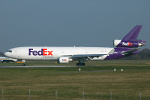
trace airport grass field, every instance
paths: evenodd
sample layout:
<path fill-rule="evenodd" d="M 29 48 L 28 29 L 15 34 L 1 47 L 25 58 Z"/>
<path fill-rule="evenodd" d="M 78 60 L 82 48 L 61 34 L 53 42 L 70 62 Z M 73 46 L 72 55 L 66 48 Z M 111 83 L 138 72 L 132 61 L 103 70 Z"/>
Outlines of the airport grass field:
<path fill-rule="evenodd" d="M 0 100 L 57 100 L 112 100 L 150 100 L 150 60 L 113 60 L 109 61 L 93 61 L 87 62 L 85 67 L 75 67 L 75 63 L 63 64 L 56 64 L 55 62 L 41 61 L 32 61 L 27 62 L 26 66 L 42 66 L 39 68 L 4 68 L 0 68 Z M 22 64 L 12 63 L 0 63 L 0 66 L 8 66 L 10 65 L 15 66 L 19 66 Z M 74 66 L 72 67 L 41 67 L 46 65 L 47 66 L 55 65 L 53 66 Z M 113 70 L 116 69 L 116 71 Z"/>

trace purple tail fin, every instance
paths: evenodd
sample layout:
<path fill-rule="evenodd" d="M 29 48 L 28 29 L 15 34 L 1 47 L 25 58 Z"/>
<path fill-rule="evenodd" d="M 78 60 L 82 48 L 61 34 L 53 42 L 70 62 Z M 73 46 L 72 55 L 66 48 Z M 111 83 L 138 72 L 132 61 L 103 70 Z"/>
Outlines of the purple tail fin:
<path fill-rule="evenodd" d="M 142 40 L 137 40 L 137 38 L 142 27 L 142 25 L 137 25 L 120 41 L 119 39 L 119 41 L 117 40 L 114 41 L 114 46 L 118 47 L 122 47 L 133 48 L 144 46 L 146 42 Z"/>
<path fill-rule="evenodd" d="M 140 31 L 142 27 L 142 25 L 136 25 L 122 40 L 123 41 L 136 41 Z"/>

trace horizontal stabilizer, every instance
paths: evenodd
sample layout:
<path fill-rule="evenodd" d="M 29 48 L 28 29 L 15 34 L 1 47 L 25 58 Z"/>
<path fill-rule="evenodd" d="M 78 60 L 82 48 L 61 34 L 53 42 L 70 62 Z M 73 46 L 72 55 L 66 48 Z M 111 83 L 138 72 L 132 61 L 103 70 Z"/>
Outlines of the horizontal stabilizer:
<path fill-rule="evenodd" d="M 135 48 L 133 49 L 132 49 L 128 51 L 124 51 L 123 54 L 126 55 L 131 54 L 139 49 L 140 48 Z"/>

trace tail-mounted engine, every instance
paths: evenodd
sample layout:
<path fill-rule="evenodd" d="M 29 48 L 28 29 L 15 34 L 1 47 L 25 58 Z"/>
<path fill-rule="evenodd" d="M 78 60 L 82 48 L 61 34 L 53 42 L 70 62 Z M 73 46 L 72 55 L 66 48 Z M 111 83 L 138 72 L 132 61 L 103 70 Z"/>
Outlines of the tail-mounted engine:
<path fill-rule="evenodd" d="M 118 40 L 114 40 L 114 46 L 119 47 L 127 47 L 131 48 L 140 47 L 145 45 L 145 41 L 141 40 L 131 41 L 126 41 Z"/>

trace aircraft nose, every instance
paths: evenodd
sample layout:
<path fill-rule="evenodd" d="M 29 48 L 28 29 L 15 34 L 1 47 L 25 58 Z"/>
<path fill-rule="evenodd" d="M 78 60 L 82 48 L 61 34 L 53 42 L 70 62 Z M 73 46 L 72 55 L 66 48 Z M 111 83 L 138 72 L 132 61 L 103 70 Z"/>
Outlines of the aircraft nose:
<path fill-rule="evenodd" d="M 8 57 L 12 57 L 12 52 L 5 52 L 4 55 Z"/>
<path fill-rule="evenodd" d="M 12 50 L 11 49 L 4 53 L 5 54 L 5 56 L 10 57 L 12 56 Z"/>
<path fill-rule="evenodd" d="M 9 53 L 7 52 L 4 53 L 5 56 L 9 56 Z"/>

